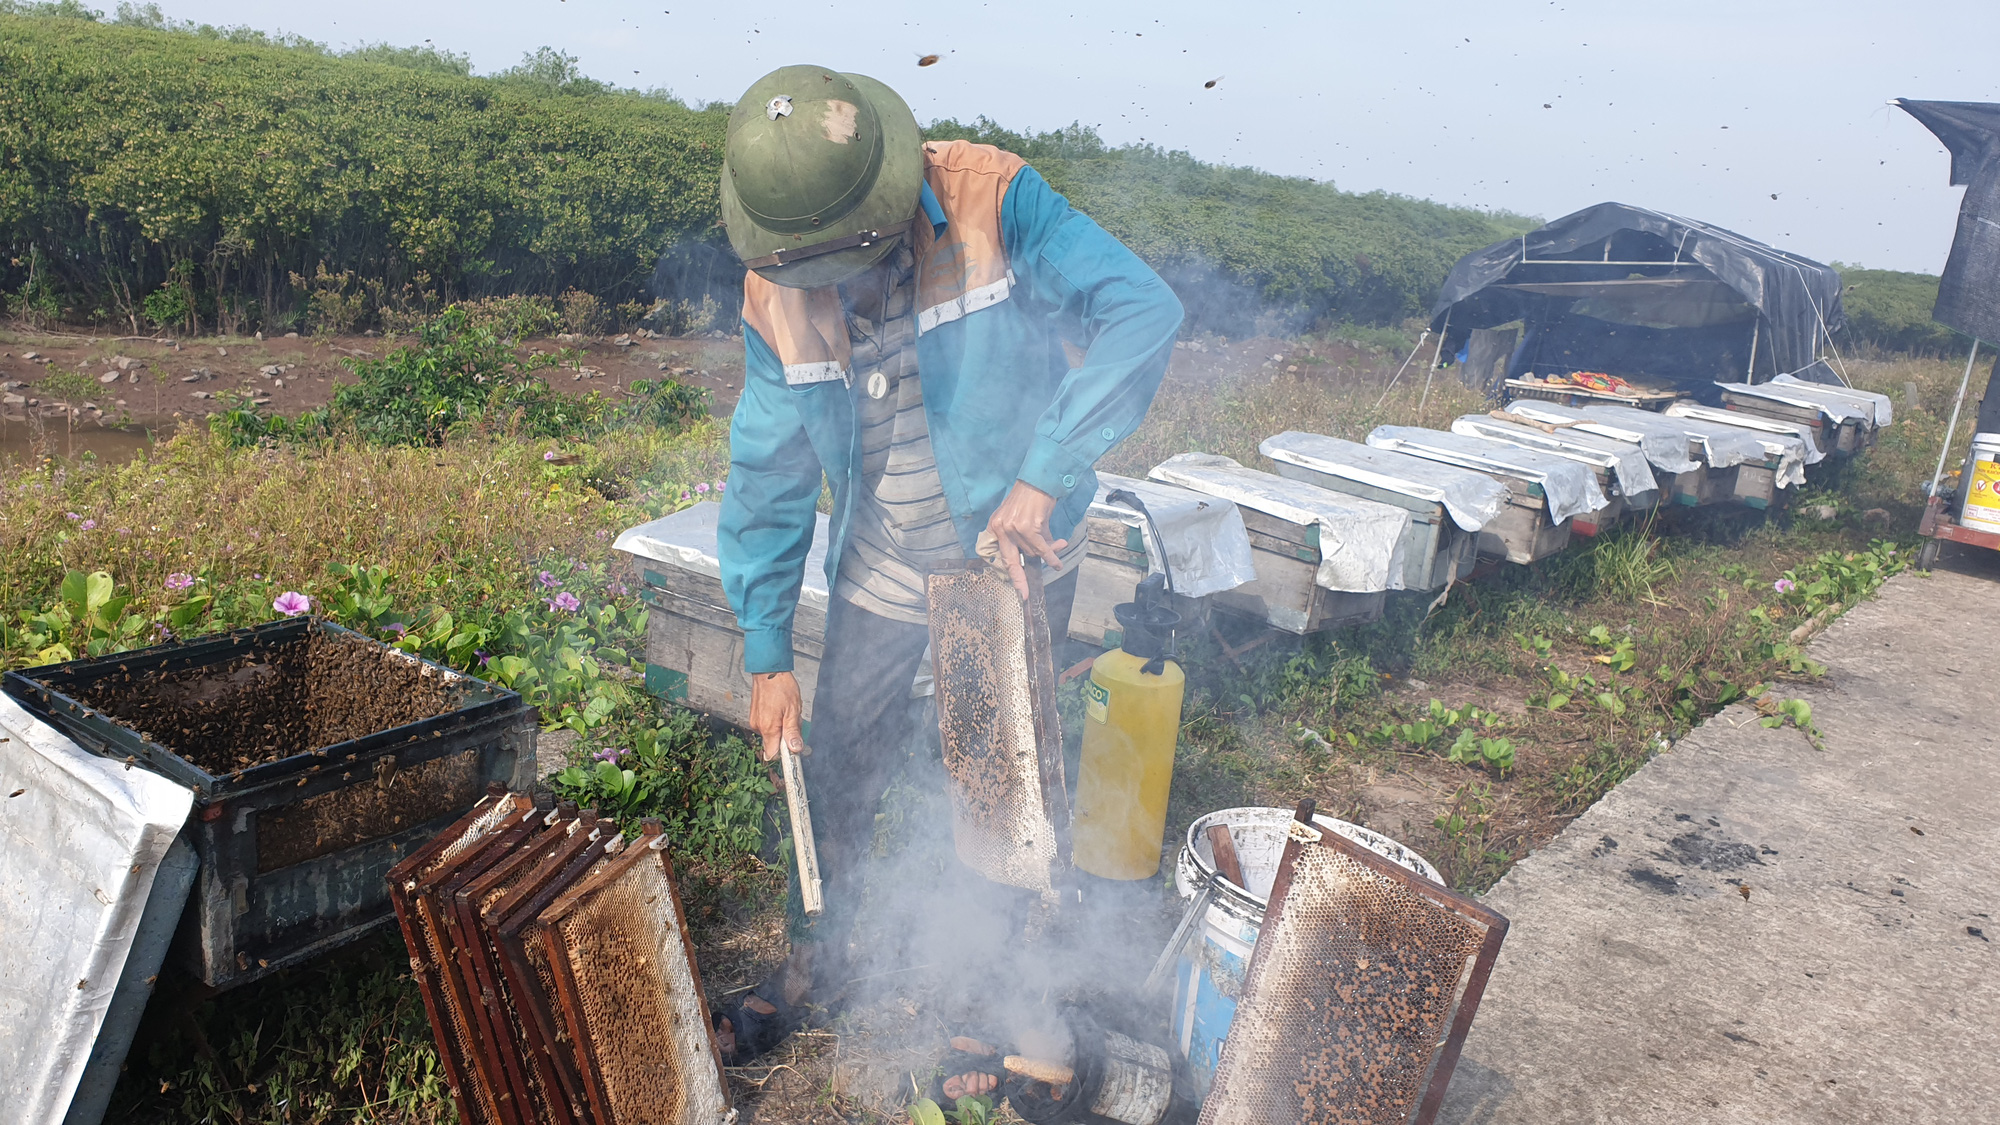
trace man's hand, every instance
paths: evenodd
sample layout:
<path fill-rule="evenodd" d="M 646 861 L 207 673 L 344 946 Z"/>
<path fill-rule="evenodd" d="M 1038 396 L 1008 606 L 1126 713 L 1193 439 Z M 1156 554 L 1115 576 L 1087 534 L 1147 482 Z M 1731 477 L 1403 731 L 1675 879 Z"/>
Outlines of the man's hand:
<path fill-rule="evenodd" d="M 795 753 L 805 753 L 806 749 L 801 730 L 802 700 L 797 682 L 792 672 L 751 673 L 752 692 L 749 720 L 751 728 L 761 736 L 760 761 L 776 762 L 781 746 L 788 743 Z"/>
<path fill-rule="evenodd" d="M 1058 553 L 1067 546 L 1067 540 L 1050 540 L 1049 518 L 1056 504 L 1056 499 L 1017 479 L 1009 494 L 990 518 L 987 530 L 997 541 L 1000 559 L 1007 568 L 1017 590 L 1024 602 L 1028 597 L 1028 588 L 1023 564 L 1027 556 L 1037 557 L 1052 568 L 1060 566 Z"/>

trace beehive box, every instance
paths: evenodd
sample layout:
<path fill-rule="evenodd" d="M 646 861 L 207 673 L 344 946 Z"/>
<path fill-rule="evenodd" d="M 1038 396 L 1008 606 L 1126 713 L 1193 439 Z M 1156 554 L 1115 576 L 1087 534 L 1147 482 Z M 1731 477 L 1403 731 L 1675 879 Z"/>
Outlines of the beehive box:
<path fill-rule="evenodd" d="M 1541 453 L 1477 437 L 1412 427 L 1383 426 L 1370 433 L 1367 444 L 1488 474 L 1508 488 L 1510 504 L 1479 532 L 1479 553 L 1521 564 L 1531 563 L 1567 547 L 1575 515 L 1593 516 L 1609 506 L 1591 467 L 1548 453 Z"/>
<path fill-rule="evenodd" d="M 1115 616 L 1115 606 L 1132 601 L 1135 587 L 1147 574 L 1149 554 L 1143 531 L 1093 504 L 1082 526 L 1088 540 L 1085 557 L 1078 567 L 1077 587 L 1066 634 L 1072 639 L 1113 649 L 1122 643 L 1122 628 Z M 1204 628 L 1209 604 L 1206 598 L 1173 597 L 1173 607 L 1181 616 L 1181 632 Z"/>
<path fill-rule="evenodd" d="M 1676 405 L 1667 412 L 1668 421 L 1682 425 L 1708 465 L 1705 474 L 1684 474 L 1676 483 L 1675 501 L 1682 503 L 1737 503 L 1760 511 L 1782 502 L 1787 486 L 1804 482 L 1810 440 L 1794 434 L 1751 429 L 1719 416 L 1726 412 Z"/>
<path fill-rule="evenodd" d="M 349 941 L 390 919 L 386 874 L 389 868 L 477 802 L 492 780 L 525 787 L 536 778 L 534 714 L 517 695 L 320 620 L 300 617 L 193 641 L 6 674 L 7 693 L 88 750 L 154 770 L 195 790 L 195 805 L 187 831 L 201 864 L 198 880 L 176 938 L 174 957 L 204 983 L 219 989 L 240 985 Z"/>
<path fill-rule="evenodd" d="M 1642 452 L 1635 445 L 1599 435 L 1576 432 L 1573 427 L 1555 427 L 1516 415 L 1474 414 L 1454 419 L 1451 432 L 1487 439 L 1574 460 L 1590 468 L 1608 502 L 1604 508 L 1572 517 L 1572 526 L 1577 533 L 1592 536 L 1622 518 L 1651 511 L 1660 501 L 1661 489 Z"/>
<path fill-rule="evenodd" d="M 1565 408 L 1541 403 L 1514 402 L 1507 409 L 1508 413 L 1638 445 L 1652 467 L 1662 493 L 1661 503 L 1696 506 L 1738 501 L 1739 488 L 1749 500 L 1776 489 L 1775 471 L 1766 482 L 1757 471 L 1746 475 L 1736 472 L 1740 465 L 1766 467 L 1767 456 L 1757 436 L 1734 426 L 1692 425 L 1687 418 L 1616 407 Z"/>
<path fill-rule="evenodd" d="M 740 728 L 748 728 L 751 683 L 743 668 L 743 635 L 723 589 L 717 549 L 717 524 L 722 504 L 707 501 L 623 532 L 614 545 L 633 556 L 642 574 L 642 596 L 650 609 L 646 640 L 646 685 L 653 693 Z M 829 604 L 825 562 L 830 533 L 826 515 L 817 515 L 813 545 L 807 557 L 793 630 L 794 670 L 802 698 L 804 719 L 810 720 Z"/>
<path fill-rule="evenodd" d="M 1804 425 L 1810 429 L 1817 447 L 1828 454 L 1851 455 L 1874 444 L 1879 427 L 1888 425 L 1893 418 L 1891 402 L 1886 396 L 1839 386 L 1802 381 L 1786 374 L 1764 384 L 1720 384 L 1723 404 L 1729 410 Z"/>
<path fill-rule="evenodd" d="M 1164 545 L 1173 576 L 1173 609 L 1181 615 L 1180 631 L 1183 636 L 1206 627 L 1210 594 L 1233 588 L 1254 577 L 1254 564 L 1243 520 L 1235 505 L 1172 485 L 1117 476 L 1100 473 L 1098 493 L 1079 529 L 1087 538 L 1087 552 L 1078 567 L 1076 591 L 1069 620 L 1068 637 L 1112 649 L 1122 643 L 1122 628 L 1115 616 L 1115 606 L 1132 601 L 1136 585 L 1151 571 L 1161 570 L 1153 555 Z M 1146 530 L 1139 512 L 1108 499 L 1112 491 L 1132 492 L 1146 507 L 1159 533 L 1158 541 Z"/>
<path fill-rule="evenodd" d="M 1151 471 L 1150 477 L 1237 503 L 1252 547 L 1256 579 L 1211 598 L 1217 608 L 1260 619 L 1281 630 L 1300 635 L 1380 619 L 1388 590 L 1402 588 L 1410 513 L 1405 509 L 1249 469 L 1224 456 L 1190 453 L 1171 458 Z"/>
<path fill-rule="evenodd" d="M 1324 435 L 1288 431 L 1266 439 L 1258 449 L 1275 463 L 1279 475 L 1330 490 L 1401 507 L 1410 513 L 1411 524 L 1404 546 L 1404 589 L 1424 591 L 1435 590 L 1471 571 L 1477 534 L 1508 507 L 1509 493 L 1505 485 L 1485 474 Z"/>

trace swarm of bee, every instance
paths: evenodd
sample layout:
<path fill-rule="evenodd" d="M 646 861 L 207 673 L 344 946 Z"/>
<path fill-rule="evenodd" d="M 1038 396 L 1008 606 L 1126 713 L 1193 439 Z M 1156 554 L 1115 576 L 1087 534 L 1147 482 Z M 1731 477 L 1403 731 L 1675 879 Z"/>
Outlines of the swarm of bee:
<path fill-rule="evenodd" d="M 80 702 L 107 714 L 212 774 L 225 774 L 446 713 L 458 705 L 460 694 L 433 670 L 358 636 L 313 632 L 298 640 L 254 647 L 228 662 L 159 675 L 136 676 L 126 669 L 97 680 L 82 692 Z"/>

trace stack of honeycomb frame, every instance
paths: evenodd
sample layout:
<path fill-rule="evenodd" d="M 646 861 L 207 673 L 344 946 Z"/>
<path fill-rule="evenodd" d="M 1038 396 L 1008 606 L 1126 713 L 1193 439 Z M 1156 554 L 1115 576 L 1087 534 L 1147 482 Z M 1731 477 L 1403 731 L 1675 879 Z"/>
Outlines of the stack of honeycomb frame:
<path fill-rule="evenodd" d="M 472 812 L 390 872 L 392 895 L 460 1118 L 472 1125 L 717 1125 L 734 1119 L 661 828 L 649 820 L 638 843 L 628 848 L 615 823 L 569 806 L 493 790 Z"/>

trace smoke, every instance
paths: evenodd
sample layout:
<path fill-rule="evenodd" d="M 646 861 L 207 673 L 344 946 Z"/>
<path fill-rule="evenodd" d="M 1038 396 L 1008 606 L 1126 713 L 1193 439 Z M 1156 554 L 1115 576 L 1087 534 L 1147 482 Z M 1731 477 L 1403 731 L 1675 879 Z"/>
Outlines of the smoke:
<path fill-rule="evenodd" d="M 926 1094 L 951 1036 L 965 1035 L 1024 1054 L 1070 1064 L 1074 1056 L 1063 1008 L 1079 1004 L 1105 1027 L 1164 1045 L 1169 996 L 1139 997 L 1140 987 L 1178 917 L 1157 881 L 1118 884 L 1079 875 L 1085 883 L 1065 889 L 1059 903 L 1044 903 L 1037 893 L 987 882 L 957 859 L 934 705 L 917 702 L 913 735 L 901 751 L 903 761 L 884 799 L 846 956 L 846 1002 L 836 1028 L 842 1038 L 834 1085 L 841 1093 L 879 1111 L 889 1111 L 912 1094 L 912 1079 Z"/>

